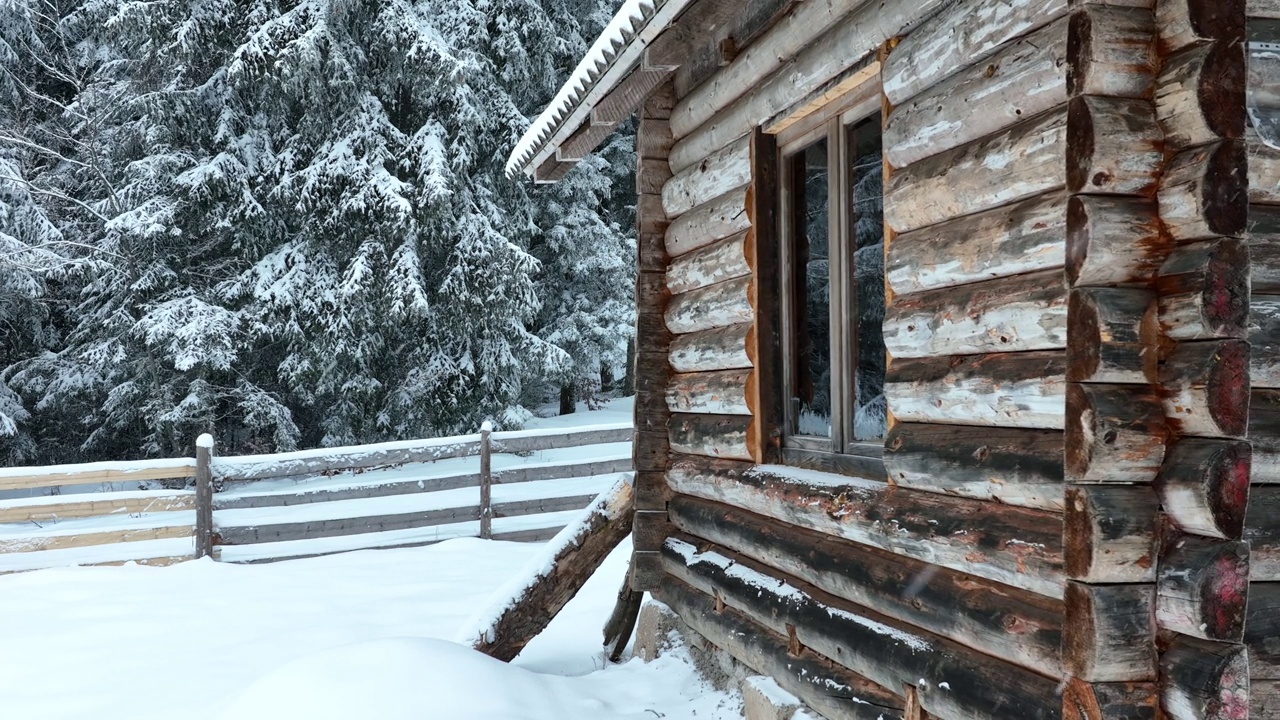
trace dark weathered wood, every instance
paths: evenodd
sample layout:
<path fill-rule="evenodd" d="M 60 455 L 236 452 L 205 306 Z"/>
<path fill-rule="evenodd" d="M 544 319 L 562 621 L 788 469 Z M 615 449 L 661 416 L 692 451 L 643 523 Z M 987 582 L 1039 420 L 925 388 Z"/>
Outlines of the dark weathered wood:
<path fill-rule="evenodd" d="M 1064 548 L 1067 577 L 1089 583 L 1146 583 L 1156 579 L 1156 530 L 1159 501 L 1153 489 L 1146 486 L 1110 486 L 1076 485 L 1067 487 L 1064 526 Z"/>
<path fill-rule="evenodd" d="M 897 232 L 903 233 L 1058 189 L 1064 185 L 1063 170 L 1068 122 L 1065 113 L 1053 112 L 1018 125 L 1004 132 L 934 156 L 894 173 L 885 186 L 884 221 Z"/>
<path fill-rule="evenodd" d="M 1156 120 L 1155 107 L 1150 100 L 1083 96 L 1072 100 L 1069 111 L 1067 141 L 1067 188 L 1073 192 L 1100 194 L 1145 195 L 1154 191 L 1164 160 L 1160 129 Z"/>
<path fill-rule="evenodd" d="M 749 276 L 719 283 L 676 296 L 669 302 L 665 314 L 666 325 L 672 333 L 683 334 L 749 322 L 753 321 L 753 314 L 748 295 L 752 282 Z"/>
<path fill-rule="evenodd" d="M 1027 720 L 1059 717 L 1060 706 L 1056 689 L 1057 681 L 916 629 L 905 629 L 901 623 L 835 597 L 793 577 L 781 581 L 750 560 L 717 548 L 701 552 L 691 543 L 672 538 L 664 547 L 663 555 L 668 572 L 711 596 L 718 592 L 726 606 L 745 613 L 781 635 L 791 628 L 800 644 L 834 660 L 874 682 L 889 687 L 916 687 L 922 707 L 933 716 L 991 720 L 1006 720 L 1014 713 Z"/>
<path fill-rule="evenodd" d="M 890 102 L 896 105 L 938 84 L 949 75 L 987 58 L 1007 43 L 1067 13 L 1069 3 L 1065 0 L 976 0 L 958 4 L 939 14 L 903 39 L 886 60 L 882 76 L 884 92 Z"/>
<path fill-rule="evenodd" d="M 755 416 L 747 446 L 751 457 L 758 462 L 777 461 L 783 422 L 783 409 L 779 391 L 782 341 L 777 299 L 780 295 L 779 194 L 778 150 L 776 138 L 758 129 L 752 134 L 751 149 L 753 176 L 747 204 L 751 225 L 748 258 L 757 282 L 751 298 L 756 326 L 746 338 L 747 350 L 757 371 L 748 399 Z"/>
<path fill-rule="evenodd" d="M 1248 196 L 1251 203 L 1267 206 L 1280 205 L 1280 151 L 1262 142 L 1256 131 L 1249 129 L 1246 133 L 1246 143 L 1248 162 Z"/>
<path fill-rule="evenodd" d="M 1246 121 L 1245 101 L 1246 65 L 1243 45 L 1238 43 L 1216 43 L 1204 45 L 1194 45 L 1165 60 L 1157 85 L 1156 96 L 1157 111 L 1168 149 L 1174 152 L 1224 139 L 1239 139 L 1243 137 Z"/>
<path fill-rule="evenodd" d="M 1093 585 L 1070 581 L 1065 589 L 1066 616 L 1062 649 L 1064 666 L 1071 675 L 1089 682 L 1116 682 L 1155 681 L 1157 674 L 1157 656 L 1155 640 L 1154 609 L 1155 595 L 1154 586 L 1147 584 L 1113 585 Z"/>
<path fill-rule="evenodd" d="M 1240 239 L 1224 238 L 1184 245 L 1175 250 L 1161 267 L 1158 281 L 1160 325 L 1167 336 L 1179 340 L 1197 340 L 1246 336 L 1250 307 L 1249 256 L 1246 242 Z"/>
<path fill-rule="evenodd" d="M 1063 691 L 1063 720 L 1161 720 L 1159 712 L 1159 700 L 1155 683 L 1089 683 L 1079 679 L 1071 679 L 1065 683 Z"/>
<path fill-rule="evenodd" d="M 1060 269 L 896 297 L 887 310 L 883 324 L 883 335 L 886 348 L 895 359 L 1055 349 L 1067 347 L 1067 293 Z"/>
<path fill-rule="evenodd" d="M 1250 717 L 1248 656 L 1242 645 L 1208 642 L 1191 638 L 1179 638 L 1161 655 L 1161 673 L 1160 680 L 1162 707 L 1170 720 L 1231 720 Z"/>
<path fill-rule="evenodd" d="M 1280 484 L 1280 390 L 1272 389 L 1253 390 L 1249 398 L 1249 435 L 1253 446 L 1252 483 Z"/>
<path fill-rule="evenodd" d="M 1159 29 L 1162 54 L 1170 54 L 1199 41 L 1239 41 L 1245 38 L 1245 14 L 1246 0 L 1161 0 L 1157 5 L 1156 21 Z"/>
<path fill-rule="evenodd" d="M 1250 579 L 1256 581 L 1280 581 L 1280 487 L 1269 485 L 1258 485 L 1251 489 L 1243 537 L 1251 546 Z"/>
<path fill-rule="evenodd" d="M 1117 484 L 1148 483 L 1155 479 L 1165 457 L 1166 425 L 1160 398 L 1153 387 L 1145 385 L 1101 385 L 1073 383 L 1068 386 L 1066 403 L 1065 468 L 1067 481 L 1077 483 L 1110 483 Z"/>
<path fill-rule="evenodd" d="M 1183 535 L 1169 542 L 1161 554 L 1158 572 L 1156 619 L 1160 628 L 1199 638 L 1239 643 L 1243 636 L 1250 570 L 1250 547 L 1244 542 L 1208 539 L 1192 535 Z"/>
<path fill-rule="evenodd" d="M 667 508 L 657 511 L 646 511 L 636 510 L 632 522 L 632 536 L 634 548 L 639 551 L 657 551 L 664 540 L 673 533 L 673 528 L 669 520 Z"/>
<path fill-rule="evenodd" d="M 1248 505 L 1251 462 L 1251 447 L 1247 442 L 1184 438 L 1176 443 L 1168 453 L 1157 482 L 1164 511 L 1184 532 L 1225 539 L 1240 539 Z"/>
<path fill-rule="evenodd" d="M 1280 716 L 1280 680 L 1251 680 L 1249 689 L 1250 695 L 1251 718 L 1271 718 Z"/>
<path fill-rule="evenodd" d="M 1280 680 L 1280 583 L 1269 582 L 1265 583 L 1252 582 L 1249 588 L 1244 639 L 1249 655 L 1249 671 L 1252 679 Z M 1273 717 L 1267 715 L 1255 717 Z"/>
<path fill-rule="evenodd" d="M 1062 595 L 1062 516 L 1052 513 L 895 488 L 886 484 L 849 478 L 835 483 L 828 475 L 810 481 L 803 470 L 780 474 L 743 463 L 709 462 L 691 458 L 674 462 L 667 479 L 675 492 L 724 503 L 795 525 L 1000 582 L 1054 598 Z"/>
<path fill-rule="evenodd" d="M 888 367 L 885 390 L 891 412 L 901 421 L 1055 429 L 1064 428 L 1066 355 L 1064 351 L 1041 351 L 1022 353 L 1007 353 L 957 358 L 927 358 L 896 360 Z"/>
<path fill-rule="evenodd" d="M 1068 362 L 1067 377 L 1069 381 L 1099 383 L 1152 383 L 1158 380 L 1158 349 L 1159 333 L 1156 297 L 1151 291 L 1135 288 L 1075 288 L 1070 295 L 1067 353 Z"/>
<path fill-rule="evenodd" d="M 988 580 L 833 538 L 827 535 L 789 525 L 722 504 L 677 495 L 671 505 L 671 520 L 679 529 L 702 540 L 713 542 L 850 602 L 867 607 L 982 652 L 1055 677 L 1061 673 L 1062 603 L 1038 595 L 1018 592 Z"/>
<path fill-rule="evenodd" d="M 492 516 L 498 518 L 526 516 L 581 509 L 589 505 L 596 496 L 592 494 L 541 498 L 493 504 L 492 509 Z"/>
<path fill-rule="evenodd" d="M 738 187 L 675 218 L 668 228 L 666 236 L 666 249 L 670 257 L 674 258 L 746 230 L 749 225 L 745 207 L 746 187 Z"/>
<path fill-rule="evenodd" d="M 616 126 L 631 115 L 642 103 L 646 96 L 670 77 L 673 67 L 651 66 L 646 63 L 642 63 L 624 78 L 596 103 L 591 113 L 592 123 Z M 595 148 L 586 149 L 588 153 Z M 560 154 L 564 157 L 563 148 Z"/>
<path fill-rule="evenodd" d="M 896 423 L 885 440 L 884 465 L 890 479 L 898 486 L 1031 508 L 1059 511 L 1063 509 L 1063 466 L 1064 436 L 1062 431 L 959 426 L 913 423 Z"/>
<path fill-rule="evenodd" d="M 492 481 L 491 460 L 491 425 L 486 421 L 481 429 L 479 464 L 479 480 L 480 502 L 479 508 L 480 538 L 489 539 L 492 534 L 492 521 L 494 514 L 491 496 Z"/>
<path fill-rule="evenodd" d="M 611 662 L 619 662 L 627 646 L 635 628 L 644 597 L 644 591 L 633 589 L 636 570 L 633 563 L 624 579 L 616 600 L 614 609 L 605 624 L 603 631 L 603 644 L 608 650 L 607 654 Z"/>
<path fill-rule="evenodd" d="M 553 538 L 562 530 L 564 526 L 554 526 L 546 528 L 538 528 L 494 533 L 492 539 L 498 541 L 531 543 L 538 542 L 545 542 Z"/>
<path fill-rule="evenodd" d="M 753 364 L 748 352 L 748 339 L 753 331 L 753 323 L 742 324 L 685 334 L 675 338 L 670 347 L 670 364 L 675 371 L 682 373 L 748 368 Z"/>
<path fill-rule="evenodd" d="M 474 649 L 504 661 L 514 659 L 530 640 L 539 634 L 576 594 L 608 555 L 629 533 L 631 528 L 632 490 L 627 481 L 621 480 L 592 503 L 585 519 L 578 524 L 576 532 L 560 534 L 561 542 L 551 563 L 540 569 L 479 635 L 471 640 Z"/>
<path fill-rule="evenodd" d="M 204 434 L 197 439 L 196 448 L 195 499 L 194 557 L 198 559 L 213 555 L 213 484 L 211 468 L 211 461 L 214 450 L 214 441 L 212 435 Z"/>
<path fill-rule="evenodd" d="M 1145 285 L 1153 279 L 1169 248 L 1159 229 L 1157 203 L 1147 198 L 1078 195 L 1071 198 L 1067 216 L 1067 242 L 1066 257 L 1067 279 L 1074 286 L 1129 285 Z"/>
<path fill-rule="evenodd" d="M 744 276 L 750 273 L 746 254 L 745 241 L 748 234 L 744 231 L 724 240 L 686 254 L 672 262 L 666 273 L 666 282 L 671 293 L 678 294 L 695 290 L 724 281 Z"/>
<path fill-rule="evenodd" d="M 1245 145 L 1238 141 L 1225 141 L 1192 149 L 1177 154 L 1169 164 L 1161 181 L 1158 195 L 1161 217 L 1174 241 L 1181 242 L 1213 238 L 1219 236 L 1238 236 L 1245 230 L 1248 216 L 1249 183 Z"/>
<path fill-rule="evenodd" d="M 793 646 L 784 630 L 780 633 L 761 626 L 751 614 L 734 608 L 721 608 L 714 597 L 679 580 L 669 579 L 655 593 L 657 598 L 668 605 L 696 632 L 755 672 L 771 677 L 782 687 L 831 720 L 885 720 L 902 718 L 902 699 L 842 666 L 804 647 L 797 653 L 789 652 Z"/>
<path fill-rule="evenodd" d="M 750 416 L 691 414 L 672 414 L 669 426 L 669 439 L 673 452 L 713 457 L 744 460 L 752 459 L 748 447 L 748 433 L 751 422 Z"/>
<path fill-rule="evenodd" d="M 780 451 L 781 463 L 791 467 L 880 482 L 884 482 L 887 477 L 882 459 L 878 457 L 848 453 L 842 454 L 791 447 L 783 447 Z"/>
<path fill-rule="evenodd" d="M 1251 297 L 1248 327 L 1248 337 L 1251 347 L 1250 378 L 1251 386 L 1259 388 L 1280 388 L 1280 295 L 1260 295 L 1256 294 Z"/>
<path fill-rule="evenodd" d="M 1046 195 L 896 236 L 889 247 L 886 265 L 886 281 L 897 296 L 1061 267 L 1064 262 L 1067 197 L 1059 192 Z"/>
<path fill-rule="evenodd" d="M 1251 281 L 1251 291 L 1256 294 L 1280 294 L 1280 207 L 1275 207 L 1255 204 L 1250 206 L 1249 213 L 1248 241 L 1252 274 Z"/>
<path fill-rule="evenodd" d="M 1177 434 L 1210 437 L 1242 438 L 1246 434 L 1249 412 L 1249 347 L 1246 342 L 1237 340 L 1180 343 L 1163 363 L 1160 371 L 1165 412 L 1171 431 Z"/>
<path fill-rule="evenodd" d="M 636 372 L 642 374 L 647 370 L 661 375 L 666 372 L 666 358 L 655 358 L 652 354 L 664 352 L 670 344 L 672 335 L 665 322 L 665 311 L 671 296 L 666 287 L 665 274 L 657 271 L 640 271 L 637 275 L 635 289 L 636 317 L 635 329 L 637 338 L 642 338 L 641 346 L 637 349 Z M 658 362 L 648 362 L 652 359 Z"/>
<path fill-rule="evenodd" d="M 741 369 L 700 373 L 692 373 L 673 375 L 667 390 L 667 403 L 671 412 L 724 414 L 729 415 L 750 415 L 747 397 L 748 382 L 752 374 L 751 369 Z"/>

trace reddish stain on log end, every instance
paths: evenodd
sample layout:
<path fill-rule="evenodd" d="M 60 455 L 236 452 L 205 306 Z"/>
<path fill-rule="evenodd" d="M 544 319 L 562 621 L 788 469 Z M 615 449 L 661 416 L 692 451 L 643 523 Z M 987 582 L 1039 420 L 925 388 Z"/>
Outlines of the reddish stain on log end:
<path fill-rule="evenodd" d="M 1212 624 L 1210 629 L 1215 637 L 1229 639 L 1238 636 L 1243 625 L 1248 589 L 1248 571 L 1247 560 L 1227 555 L 1215 559 L 1212 575 L 1212 579 L 1207 588 L 1212 610 L 1210 617 L 1204 618 Z"/>

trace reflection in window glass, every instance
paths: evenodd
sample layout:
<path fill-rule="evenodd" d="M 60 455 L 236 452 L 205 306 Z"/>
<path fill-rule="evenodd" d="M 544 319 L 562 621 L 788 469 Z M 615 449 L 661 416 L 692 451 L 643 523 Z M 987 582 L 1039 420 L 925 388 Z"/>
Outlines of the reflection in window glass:
<path fill-rule="evenodd" d="M 831 433 L 831 341 L 828 182 L 827 141 L 823 140 L 809 147 L 797 157 L 797 180 L 803 180 L 796 192 L 798 208 L 794 262 L 796 285 L 794 297 L 796 354 L 794 367 L 795 377 L 793 402 L 795 429 L 798 434 L 829 437 Z"/>
<path fill-rule="evenodd" d="M 855 441 L 882 439 L 887 429 L 887 406 L 884 391 L 886 352 L 882 331 L 885 311 L 884 278 L 883 194 L 882 189 L 883 166 L 880 151 L 881 142 L 879 124 L 864 123 L 854 127 L 851 145 L 853 165 L 849 188 L 852 195 L 855 286 L 858 314 L 856 320 L 856 352 L 854 414 L 853 432 Z"/>

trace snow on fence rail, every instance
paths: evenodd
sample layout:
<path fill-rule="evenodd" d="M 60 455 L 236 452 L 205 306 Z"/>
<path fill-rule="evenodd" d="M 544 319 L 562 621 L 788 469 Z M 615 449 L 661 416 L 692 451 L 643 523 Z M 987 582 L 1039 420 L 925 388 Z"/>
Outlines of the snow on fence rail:
<path fill-rule="evenodd" d="M 0 468 L 0 490 L 47 494 L 0 500 L 0 572 L 79 564 L 139 563 L 162 564 L 208 555 L 222 561 L 251 562 L 318 555 L 357 549 L 419 545 L 465 535 L 529 541 L 548 539 L 631 468 L 631 424 L 615 424 L 585 428 L 482 433 L 467 436 L 253 456 L 218 458 L 208 435 L 199 440 L 195 458 L 23 468 Z"/>

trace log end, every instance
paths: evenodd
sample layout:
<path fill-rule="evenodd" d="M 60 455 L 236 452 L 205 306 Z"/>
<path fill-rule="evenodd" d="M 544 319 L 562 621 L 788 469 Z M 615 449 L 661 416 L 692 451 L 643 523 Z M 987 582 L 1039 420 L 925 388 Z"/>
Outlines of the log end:
<path fill-rule="evenodd" d="M 1166 709 L 1182 711 L 1174 717 L 1193 717 L 1220 720 L 1248 720 L 1250 716 L 1250 683 L 1247 652 L 1241 645 L 1208 642 L 1187 638 L 1178 638 L 1161 657 L 1161 698 Z"/>
<path fill-rule="evenodd" d="M 1161 627 L 1199 638 L 1238 642 L 1243 637 L 1249 586 L 1249 548 L 1245 543 L 1236 541 L 1216 541 L 1184 535 L 1168 549 L 1161 560 L 1158 586 L 1157 617 Z"/>
<path fill-rule="evenodd" d="M 1208 229 L 1216 235 L 1234 237 L 1243 234 L 1248 224 L 1249 204 L 1248 200 L 1247 153 L 1245 143 L 1241 141 L 1228 141 L 1215 146 L 1208 161 L 1204 181 L 1200 187 L 1204 211 L 1204 219 Z"/>
<path fill-rule="evenodd" d="M 1218 43 L 1212 47 L 1206 59 L 1197 93 L 1200 107 L 1212 111 L 1205 119 L 1208 127 L 1221 139 L 1243 139 L 1247 122 L 1246 97 L 1247 75 L 1244 43 Z"/>

